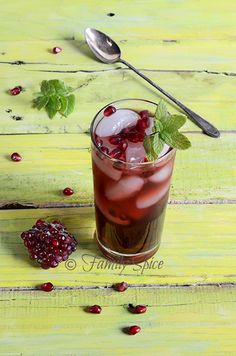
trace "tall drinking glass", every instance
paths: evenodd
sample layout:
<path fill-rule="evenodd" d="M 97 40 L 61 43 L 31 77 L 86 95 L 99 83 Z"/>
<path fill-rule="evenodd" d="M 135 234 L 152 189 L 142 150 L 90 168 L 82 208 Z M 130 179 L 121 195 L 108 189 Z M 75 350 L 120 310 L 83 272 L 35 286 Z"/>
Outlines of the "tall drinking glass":
<path fill-rule="evenodd" d="M 126 99 L 114 102 L 101 109 L 94 118 L 91 124 L 92 154 L 93 177 L 94 183 L 94 196 L 96 220 L 96 238 L 99 248 L 105 256 L 117 263 L 132 264 L 143 262 L 155 254 L 159 247 L 160 243 L 172 174 L 176 150 L 168 147 L 160 158 L 155 161 L 135 162 L 126 162 L 123 160 L 109 157 L 100 140 L 97 139 L 96 129 L 101 120 L 107 120 L 107 125 L 109 125 L 109 117 L 104 117 L 104 109 L 109 106 L 114 106 L 116 110 L 123 109 L 130 109 L 138 113 L 143 110 L 148 110 L 151 121 L 157 108 L 157 104 L 146 100 L 136 99 Z M 134 142 L 132 147 L 136 148 Z"/>

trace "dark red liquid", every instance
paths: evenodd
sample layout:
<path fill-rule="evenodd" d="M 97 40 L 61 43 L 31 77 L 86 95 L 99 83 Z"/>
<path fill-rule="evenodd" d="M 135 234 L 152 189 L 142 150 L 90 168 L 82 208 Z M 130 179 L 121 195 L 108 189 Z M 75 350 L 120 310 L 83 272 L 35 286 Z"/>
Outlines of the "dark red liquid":
<path fill-rule="evenodd" d="M 116 262 L 125 263 L 136 263 L 141 262 L 152 256 L 158 249 L 160 242 L 168 196 L 169 189 L 175 154 L 173 150 L 169 152 L 157 163 L 132 166 L 132 170 L 125 162 L 115 162 L 99 151 L 97 147 L 93 146 L 92 149 L 94 184 L 95 205 L 97 232 L 97 238 L 99 247 L 105 255 Z"/>

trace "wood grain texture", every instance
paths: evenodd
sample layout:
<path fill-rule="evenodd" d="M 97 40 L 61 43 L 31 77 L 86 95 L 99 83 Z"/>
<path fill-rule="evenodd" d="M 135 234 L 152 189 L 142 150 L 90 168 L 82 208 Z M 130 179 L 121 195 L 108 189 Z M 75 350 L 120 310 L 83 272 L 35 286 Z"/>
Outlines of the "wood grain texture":
<path fill-rule="evenodd" d="M 28 135 L 2 136 L 0 143 L 0 185 L 5 188 L 0 190 L 0 205 L 3 206 L 9 203 L 17 202 L 21 204 L 39 206 L 49 206 L 77 204 L 88 204 L 93 202 L 92 174 L 89 149 L 90 139 L 88 135 L 62 134 L 60 135 Z M 220 139 L 213 139 L 201 134 L 188 134 L 193 146 L 187 151 L 178 151 L 170 195 L 171 200 L 191 200 L 202 201 L 217 200 L 221 201 L 236 199 L 235 191 L 236 171 L 234 155 L 235 145 L 235 134 L 223 134 Z M 24 159 L 19 163 L 12 162 L 9 158 L 10 153 L 18 151 Z M 75 194 L 70 197 L 63 196 L 62 191 L 67 186 L 74 188 Z"/>
<path fill-rule="evenodd" d="M 63 65 L 52 69 L 60 72 L 50 72 L 42 65 L 37 69 L 38 65 L 16 65 L 1 64 L 0 69 L 0 82 L 1 86 L 0 95 L 0 134 L 27 133 L 81 133 L 88 129 L 93 118 L 97 111 L 107 104 L 115 100 L 126 98 L 140 98 L 147 99 L 157 102 L 161 99 L 159 92 L 131 71 L 124 69 L 116 69 L 117 65 L 107 71 L 107 67 L 103 65 L 104 71 L 87 73 L 81 72 L 73 72 L 80 68 L 73 68 L 70 74 L 68 67 Z M 236 76 L 229 76 L 222 74 L 211 74 L 203 72 L 163 72 L 149 71 L 145 74 L 175 96 L 181 101 L 217 126 L 221 130 L 233 130 L 236 126 L 235 112 L 236 106 L 236 96 L 235 92 Z M 67 118 L 62 117 L 58 114 L 53 120 L 49 119 L 45 110 L 39 111 L 32 107 L 32 102 L 35 93 L 39 91 L 40 83 L 45 79 L 58 79 L 75 88 L 79 88 L 76 92 L 76 107 L 74 112 Z M 9 95 L 8 89 L 20 84 L 26 90 L 16 97 Z M 186 125 L 186 129 L 200 131 L 189 119 Z M 174 113 L 178 111 L 176 107 L 168 104 L 168 109 Z M 159 69 L 157 58 L 151 58 L 155 64 L 155 69 Z M 165 67 L 167 70 L 173 68 L 170 61 Z M 87 70 L 94 61 L 91 59 L 87 64 Z M 76 55 L 70 60 L 76 63 Z M 45 66 L 53 68 L 52 64 Z M 143 58 L 143 67 L 146 62 Z M 21 117 L 20 121 L 14 118 Z M 188 64 L 184 68 L 189 69 Z M 46 72 L 39 71 L 44 69 Z"/>
<path fill-rule="evenodd" d="M 102 258 L 93 239 L 94 227 L 94 217 L 92 208 L 42 209 L 16 210 L 0 211 L 0 266 L 1 270 L 0 287 L 31 287 L 35 288 L 38 283 L 49 280 L 59 286 L 111 286 L 111 284 L 125 279 L 129 283 L 141 285 L 146 284 L 183 284 L 235 282 L 236 261 L 235 238 L 235 209 L 230 205 L 169 205 L 168 207 L 161 247 L 158 253 L 146 263 L 128 266 L 114 264 Z M 44 271 L 35 263 L 30 261 L 25 248 L 20 237 L 21 232 L 30 228 L 37 218 L 60 219 L 79 241 L 79 248 L 71 257 L 69 262 L 61 264 L 58 268 Z M 159 261 L 164 261 L 160 266 Z"/>
<path fill-rule="evenodd" d="M 213 39 L 233 39 L 235 28 L 235 16 L 236 6 L 234 0 L 228 0 L 227 5 L 220 0 L 216 0 L 214 3 L 202 0 L 198 1 L 190 1 L 158 0 L 158 2 L 151 0 L 145 1 L 145 7 L 143 1 L 137 0 L 131 2 L 123 0 L 117 2 L 116 0 L 104 1 L 91 0 L 84 2 L 75 0 L 71 0 L 69 4 L 66 0 L 52 0 L 49 2 L 44 2 L 37 0 L 30 2 L 24 0 L 20 3 L 12 2 L 6 2 L 2 0 L 0 2 L 1 10 L 1 24 L 0 29 L 2 36 L 5 40 L 23 40 L 72 38 L 84 28 L 93 26 L 118 35 L 122 38 L 127 38 L 127 35 L 142 39 L 182 39 L 186 38 L 195 39 L 204 39 L 208 40 Z M 110 12 L 115 13 L 114 17 L 106 16 Z"/>
<path fill-rule="evenodd" d="M 223 132 L 219 141 L 200 135 L 200 131 L 189 120 L 183 130 L 189 131 L 193 146 L 188 152 L 178 152 L 170 197 L 173 204 L 168 206 L 162 244 L 158 253 L 146 263 L 133 266 L 112 265 L 100 255 L 93 240 L 94 224 L 93 208 L 32 209 L 26 210 L 0 210 L 0 353 L 6 355 L 139 355 L 235 355 L 236 280 L 235 219 L 235 202 L 235 135 L 236 125 L 235 20 L 236 4 L 234 0 L 222 1 L 167 0 L 101 1 L 93 0 L 7 1 L 0 0 L 0 182 L 0 207 L 16 202 L 23 205 L 44 206 L 79 204 L 91 204 L 93 199 L 89 144 L 89 137 L 81 133 L 87 130 L 94 114 L 104 105 L 123 96 L 145 98 L 158 102 L 160 95 L 142 80 L 121 65 L 105 65 L 93 59 L 85 43 L 83 33 L 86 27 L 92 26 L 106 32 L 117 41 L 125 58 L 195 111 L 213 123 Z M 44 271 L 30 260 L 19 236 L 21 231 L 28 229 L 39 218 L 59 218 L 79 240 L 79 247 L 67 264 L 63 263 L 57 269 Z M 58 78 L 79 89 L 76 93 L 77 102 L 75 112 L 67 119 L 58 117 L 51 121 L 44 112 L 39 112 L 32 108 L 32 99 L 42 80 Z M 145 315 L 132 315 L 126 310 L 129 303 L 150 305 Z M 126 335 L 121 330 L 132 323 L 142 326 L 142 332 L 134 337 Z M 57 286 L 55 291 L 48 294 L 36 290 L 39 283 L 51 281 Z M 110 285 L 123 280 L 132 285 L 125 293 L 114 292 Z M 100 303 L 104 309 L 101 315 L 85 314 L 84 307 Z M 11 97 L 7 90 L 19 84 L 26 90 L 17 97 Z M 9 161 L 9 154 L 19 150 L 24 160 L 18 164 Z M 75 195 L 69 198 L 62 197 L 61 191 L 66 185 L 75 188 Z M 52 55 L 51 48 L 59 45 L 64 50 L 58 55 Z M 167 105 L 170 112 L 177 112 L 177 108 Z M 157 269 L 159 261 L 164 261 L 163 268 Z M 209 288 L 200 284 L 216 284 Z"/>
<path fill-rule="evenodd" d="M 235 337 L 236 325 L 235 321 L 236 313 L 236 288 L 202 287 L 196 288 L 172 288 L 129 289 L 124 293 L 119 293 L 109 290 L 83 291 L 55 291 L 49 294 L 41 292 L 2 292 L 0 304 L 0 315 L 1 319 L 0 332 L 1 352 L 5 354 L 24 355 L 89 355 L 140 355 L 147 354 L 153 356 L 157 354 L 175 356 L 189 355 L 190 351 L 194 355 L 234 355 L 236 347 Z M 128 312 L 127 307 L 129 303 L 149 304 L 147 314 L 135 315 Z M 84 308 L 95 303 L 100 303 L 104 311 L 99 315 L 92 315 L 85 312 Z M 140 325 L 142 329 L 140 333 L 133 337 L 125 334 L 122 329 L 133 324 Z"/>

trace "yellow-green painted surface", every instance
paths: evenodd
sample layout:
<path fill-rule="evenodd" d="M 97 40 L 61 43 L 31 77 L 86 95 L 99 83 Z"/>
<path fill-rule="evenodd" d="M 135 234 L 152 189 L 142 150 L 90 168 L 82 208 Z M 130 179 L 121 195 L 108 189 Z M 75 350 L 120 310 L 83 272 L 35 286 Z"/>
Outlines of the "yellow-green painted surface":
<path fill-rule="evenodd" d="M 235 21 L 236 1 L 185 0 L 79 1 L 75 0 L 27 1 L 0 1 L 0 208 L 0 288 L 0 355 L 157 355 L 235 355 L 236 308 L 235 289 L 236 280 L 235 155 L 236 124 Z M 125 97 L 135 97 L 158 101 L 160 97 L 159 93 L 121 64 L 106 65 L 95 60 L 90 54 L 84 40 L 83 34 L 85 27 L 94 27 L 106 32 L 118 42 L 124 57 L 187 105 L 212 122 L 221 130 L 221 138 L 217 140 L 202 135 L 200 130 L 188 120 L 184 128 L 192 142 L 192 148 L 185 152 L 178 152 L 175 167 L 161 248 L 149 263 L 126 267 L 109 264 L 99 253 L 93 240 L 95 224 L 92 207 L 71 207 L 92 203 L 93 199 L 89 146 L 89 136 L 85 134 L 94 115 L 104 104 Z M 79 247 L 66 267 L 64 263 L 54 270 L 42 270 L 29 260 L 19 235 L 21 231 L 29 228 L 38 217 L 48 218 L 59 217 L 79 240 Z M 76 87 L 76 111 L 66 119 L 59 116 L 51 121 L 44 112 L 39 112 L 32 108 L 32 99 L 42 79 L 62 79 L 69 85 Z M 145 315 L 134 315 L 127 312 L 127 303 L 146 303 L 150 308 Z M 115 293 L 110 285 L 124 279 L 132 285 L 125 293 Z M 38 284 L 49 280 L 55 284 L 57 290 L 48 294 L 36 290 Z M 138 323 L 143 332 L 133 337 L 124 334 L 121 328 Z M 103 305 L 103 313 L 98 315 L 85 314 L 84 307 L 96 303 Z M 8 89 L 20 84 L 26 90 L 16 97 L 9 96 Z M 8 155 L 18 150 L 24 158 L 19 164 L 11 162 Z M 60 193 L 65 186 L 72 186 L 76 193 L 67 199 Z M 61 46 L 63 50 L 58 56 L 50 53 L 53 46 Z M 42 207 L 39 209 L 7 209 L 15 206 Z M 169 104 L 169 111 L 178 112 L 177 108 Z"/>
<path fill-rule="evenodd" d="M 26 291 L 22 292 L 2 292 L 0 306 L 0 315 L 1 319 L 0 330 L 2 335 L 1 344 L 1 352 L 11 355 L 29 354 L 34 355 L 147 355 L 154 356 L 158 354 L 167 356 L 198 355 L 234 355 L 236 344 L 235 338 L 236 326 L 235 318 L 236 308 L 235 300 L 236 296 L 235 288 L 206 287 L 174 288 L 166 288 L 157 289 L 151 288 L 143 289 L 140 294 L 140 288 L 131 288 L 125 293 L 118 293 L 111 290 L 93 290 L 55 291 L 50 294 Z M 127 307 L 129 303 L 149 304 L 146 314 L 140 315 L 135 315 L 128 312 Z M 101 315 L 92 315 L 85 312 L 85 307 L 98 302 L 103 308 Z M 129 336 L 123 332 L 123 328 L 135 324 L 140 325 L 142 331 L 135 336 Z"/>
<path fill-rule="evenodd" d="M 93 203 L 92 174 L 89 149 L 90 145 L 90 136 L 85 134 L 63 134 L 43 135 L 20 135 L 12 136 L 6 135 L 1 137 L 0 146 L 0 180 L 5 189 L 0 190 L 0 206 L 9 203 L 18 202 L 26 205 L 49 206 Z M 235 188 L 236 178 L 235 149 L 235 133 L 223 133 L 220 139 L 216 140 L 199 133 L 188 134 L 192 144 L 191 149 L 177 152 L 177 154 L 170 195 L 170 199 L 181 201 L 189 200 L 209 202 L 215 200 L 221 202 L 227 200 L 236 200 L 236 194 Z M 24 159 L 19 163 L 10 161 L 9 152 L 19 151 Z M 75 194 L 70 197 L 63 196 L 62 191 L 67 185 L 75 189 Z"/>
<path fill-rule="evenodd" d="M 0 268 L 1 272 L 0 279 L 0 285 L 6 287 L 34 287 L 46 278 L 60 286 L 109 286 L 113 283 L 124 279 L 128 282 L 134 284 L 184 284 L 230 282 L 234 282 L 236 278 L 236 251 L 234 247 L 236 224 L 236 212 L 232 204 L 181 205 L 168 205 L 166 221 L 161 247 L 155 256 L 145 263 L 127 266 L 112 263 L 101 256 L 93 239 L 93 235 L 95 226 L 93 208 L 40 209 L 0 211 Z M 38 267 L 36 263 L 30 261 L 20 237 L 20 232 L 29 229 L 34 223 L 37 218 L 60 219 L 79 241 L 78 250 L 72 254 L 70 260 L 61 264 L 58 268 L 45 271 Z"/>

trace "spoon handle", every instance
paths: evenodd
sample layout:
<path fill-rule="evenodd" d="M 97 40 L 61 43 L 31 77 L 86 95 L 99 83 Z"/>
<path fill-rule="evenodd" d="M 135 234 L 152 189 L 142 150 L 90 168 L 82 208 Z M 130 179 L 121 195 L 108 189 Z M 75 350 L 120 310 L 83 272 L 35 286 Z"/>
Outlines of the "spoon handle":
<path fill-rule="evenodd" d="M 126 65 L 127 66 L 148 82 L 176 104 L 186 113 L 188 114 L 188 115 L 194 123 L 198 126 L 208 135 L 212 137 L 219 137 L 220 133 L 217 128 L 197 114 L 187 107 L 174 97 L 163 89 L 149 78 L 142 73 L 141 72 L 126 61 L 120 58 L 120 62 Z"/>

